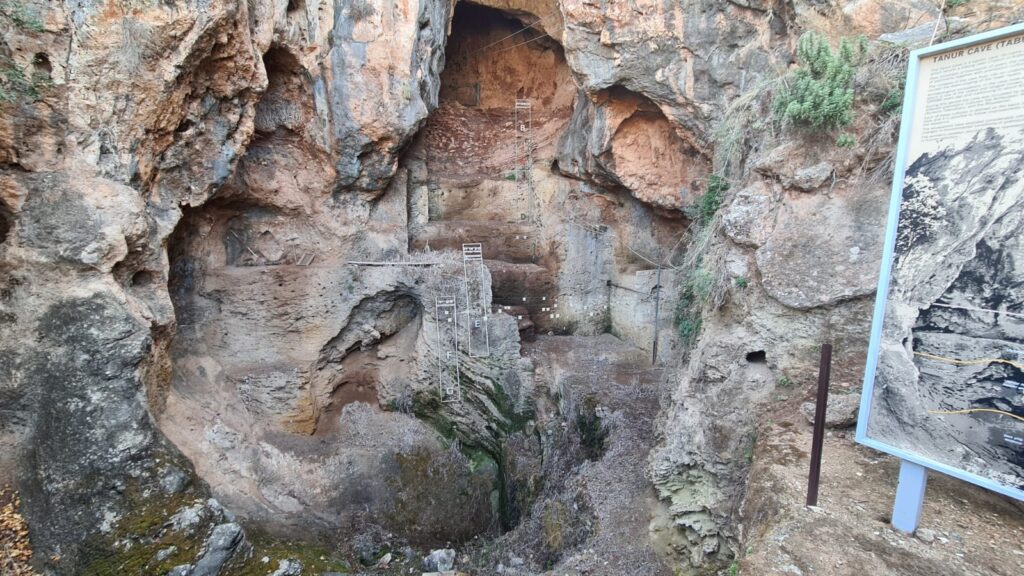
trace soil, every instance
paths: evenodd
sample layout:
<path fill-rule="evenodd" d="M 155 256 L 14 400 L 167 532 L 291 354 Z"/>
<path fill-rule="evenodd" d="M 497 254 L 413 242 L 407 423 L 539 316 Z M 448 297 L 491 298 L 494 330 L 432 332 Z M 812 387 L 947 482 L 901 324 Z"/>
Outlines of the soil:
<path fill-rule="evenodd" d="M 1024 506 L 1008 498 L 937 473 L 930 474 L 921 522 L 916 536 L 900 533 L 889 525 L 900 461 L 855 443 L 853 429 L 828 431 L 824 445 L 818 507 L 804 507 L 812 428 L 796 409 L 796 402 L 782 402 L 770 415 L 770 423 L 760 429 L 743 515 L 748 532 L 744 536 L 745 557 L 739 562 L 740 574 L 764 575 L 799 574 L 863 576 L 867 574 L 1007 576 L 1024 574 Z"/>

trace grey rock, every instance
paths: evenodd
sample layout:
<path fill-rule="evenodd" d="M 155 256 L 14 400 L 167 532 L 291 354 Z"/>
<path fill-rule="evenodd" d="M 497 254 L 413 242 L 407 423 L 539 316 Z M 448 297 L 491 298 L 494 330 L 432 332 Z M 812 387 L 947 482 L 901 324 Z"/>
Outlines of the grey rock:
<path fill-rule="evenodd" d="M 167 572 L 166 576 L 192 576 L 192 569 L 191 565 L 180 565 L 173 568 Z"/>
<path fill-rule="evenodd" d="M 178 548 L 175 546 L 171 546 L 160 550 L 156 553 L 155 559 L 157 562 L 161 562 L 165 560 L 177 551 Z"/>
<path fill-rule="evenodd" d="M 834 304 L 873 293 L 876 289 L 878 274 L 878 256 L 881 252 L 884 235 L 884 215 L 877 209 L 889 199 L 883 184 L 829 198 L 824 195 L 801 195 L 787 198 L 774 215 L 772 232 L 755 253 L 756 262 L 762 278 L 762 285 L 770 296 L 788 307 L 803 310 Z"/>
<path fill-rule="evenodd" d="M 205 551 L 193 569 L 191 576 L 217 576 L 224 565 L 229 561 L 244 542 L 244 535 L 240 526 L 236 523 L 227 523 L 216 526 L 204 546 Z"/>
<path fill-rule="evenodd" d="M 935 541 L 937 535 L 935 531 L 931 529 L 925 528 L 919 528 L 915 533 L 916 537 L 922 541 L 929 544 Z"/>
<path fill-rule="evenodd" d="M 723 214 L 722 223 L 725 234 L 736 243 L 742 245 L 757 247 L 765 242 L 770 232 L 770 223 L 768 219 L 771 203 L 769 188 L 763 181 L 759 181 L 737 192 L 732 202 Z"/>
<path fill-rule="evenodd" d="M 383 531 L 378 529 L 372 529 L 358 534 L 352 539 L 351 548 L 356 557 L 361 564 L 365 566 L 373 566 L 382 555 L 387 545 Z"/>
<path fill-rule="evenodd" d="M 898 32 L 883 34 L 879 36 L 879 40 L 894 44 L 902 45 L 912 48 L 920 47 L 931 41 L 933 35 L 938 34 L 940 35 L 946 31 L 946 22 L 944 18 L 938 22 L 938 30 L 936 33 L 936 22 L 932 21 Z"/>
<path fill-rule="evenodd" d="M 278 568 L 270 576 L 299 576 L 302 572 L 303 564 L 297 560 L 293 559 L 279 560 Z"/>
<path fill-rule="evenodd" d="M 822 162 L 813 166 L 801 169 L 794 174 L 791 182 L 792 186 L 805 191 L 812 191 L 820 187 L 834 175 L 835 171 L 835 167 L 831 164 L 827 162 Z"/>
<path fill-rule="evenodd" d="M 206 514 L 206 508 L 201 504 L 195 504 L 195 505 L 184 507 L 177 512 L 170 518 L 169 523 L 174 531 L 190 533 L 201 524 Z"/>
<path fill-rule="evenodd" d="M 434 572 L 441 572 L 453 570 L 456 554 L 453 549 L 437 549 L 431 551 L 429 555 L 423 559 L 422 565 L 425 571 Z"/>
<path fill-rule="evenodd" d="M 163 474 L 160 479 L 160 485 L 166 494 L 173 494 L 182 492 L 187 486 L 189 480 L 188 475 L 177 467 L 169 467 Z"/>
<path fill-rule="evenodd" d="M 860 394 L 840 394 L 830 396 L 826 410 L 825 425 L 830 428 L 844 428 L 856 424 L 860 402 Z M 815 404 L 811 402 L 806 402 L 801 405 L 801 412 L 813 425 L 815 413 Z"/>

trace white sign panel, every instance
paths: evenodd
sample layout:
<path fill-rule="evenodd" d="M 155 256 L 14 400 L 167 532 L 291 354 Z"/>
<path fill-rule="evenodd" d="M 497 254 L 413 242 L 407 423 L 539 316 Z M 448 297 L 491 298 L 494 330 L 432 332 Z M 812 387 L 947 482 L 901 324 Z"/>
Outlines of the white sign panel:
<path fill-rule="evenodd" d="M 1024 500 L 1024 26 L 1017 26 L 911 53 L 890 213 L 857 434 L 860 442 L 909 461 Z"/>

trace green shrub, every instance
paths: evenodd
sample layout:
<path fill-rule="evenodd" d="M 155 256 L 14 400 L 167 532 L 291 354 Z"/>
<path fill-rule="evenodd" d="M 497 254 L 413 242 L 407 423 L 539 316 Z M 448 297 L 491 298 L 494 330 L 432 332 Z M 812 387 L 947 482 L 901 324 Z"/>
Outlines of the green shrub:
<path fill-rule="evenodd" d="M 741 276 L 735 278 L 734 281 L 737 287 L 744 289 L 750 284 L 747 278 Z"/>
<path fill-rule="evenodd" d="M 50 80 L 34 73 L 31 78 L 10 58 L 0 56 L 0 102 L 14 102 L 24 98 L 30 100 L 36 100 L 40 95 L 40 91 L 50 85 Z"/>
<path fill-rule="evenodd" d="M 838 135 L 836 142 L 836 146 L 843 148 L 851 148 L 856 145 L 857 141 L 852 135 L 845 133 Z"/>
<path fill-rule="evenodd" d="M 879 110 L 883 113 L 889 114 L 901 112 L 904 96 L 904 90 L 902 85 L 897 89 L 892 90 L 886 97 L 880 105 Z"/>
<path fill-rule="evenodd" d="M 789 81 L 776 93 L 773 104 L 773 112 L 780 121 L 810 128 L 832 129 L 848 125 L 852 122 L 852 109 L 854 98 L 852 81 L 857 68 L 862 62 L 866 51 L 866 40 L 862 37 L 853 41 L 844 38 L 840 42 L 838 51 L 834 53 L 824 36 L 811 32 L 800 37 L 797 49 L 797 58 L 800 66 L 792 75 Z"/>
<path fill-rule="evenodd" d="M 678 334 L 686 345 L 692 345 L 699 334 L 702 326 L 702 307 L 710 301 L 714 285 L 714 278 L 712 274 L 702 268 L 696 268 L 684 283 L 675 310 L 674 319 Z"/>
<path fill-rule="evenodd" d="M 44 25 L 37 14 L 28 7 L 16 0 L 0 0 L 0 13 L 10 19 L 13 24 L 23 30 L 36 33 L 44 31 Z"/>
<path fill-rule="evenodd" d="M 709 177 L 706 193 L 701 196 L 699 203 L 699 217 L 702 224 L 707 225 L 714 217 L 721 205 L 724 198 L 724 193 L 729 189 L 729 185 L 727 181 L 719 175 L 714 174 Z"/>

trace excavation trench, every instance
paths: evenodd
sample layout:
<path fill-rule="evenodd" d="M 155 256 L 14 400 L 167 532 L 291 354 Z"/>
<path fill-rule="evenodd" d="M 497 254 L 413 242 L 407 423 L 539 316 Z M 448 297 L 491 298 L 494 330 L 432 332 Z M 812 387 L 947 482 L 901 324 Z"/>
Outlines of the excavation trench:
<path fill-rule="evenodd" d="M 340 193 L 316 115 L 312 85 L 297 56 L 277 44 L 263 57 L 270 83 L 256 110 L 256 135 L 234 173 L 210 203 L 187 210 L 169 242 L 170 288 L 178 329 L 171 346 L 172 378 L 156 420 L 164 432 L 192 462 L 218 499 L 247 523 L 283 536 L 337 539 L 384 530 L 415 546 L 429 547 L 497 538 L 528 553 L 539 566 L 554 565 L 618 514 L 639 518 L 605 530 L 603 537 L 638 543 L 638 554 L 648 554 L 645 516 L 629 512 L 649 508 L 653 492 L 642 474 L 666 368 L 650 365 L 648 322 L 655 269 L 639 263 L 625 241 L 650 254 L 675 241 L 680 217 L 666 216 L 584 169 L 567 175 L 554 170 L 574 114 L 582 106 L 561 48 L 529 14 L 514 16 L 472 4 L 457 4 L 440 82 L 440 103 L 403 154 L 391 187 L 376 198 Z M 474 321 L 485 339 L 456 350 L 457 371 L 447 358 L 438 301 L 453 296 L 471 339 Z M 653 104 L 631 94 L 622 105 L 635 119 L 620 124 L 632 147 L 640 125 L 665 121 Z M 583 469 L 597 481 L 620 487 L 613 503 L 586 488 Z M 482 262 L 464 264 L 460 252 L 466 243 L 482 243 Z M 449 372 L 462 392 L 458 402 L 443 401 Z M 479 294 L 471 295 L 469 270 L 479 264 Z M 627 483 L 611 477 L 623 465 L 633 472 Z M 659 126 L 656 136 L 688 152 Z M 351 261 L 397 264 L 366 267 Z M 615 295 L 617 285 L 633 296 Z"/>

